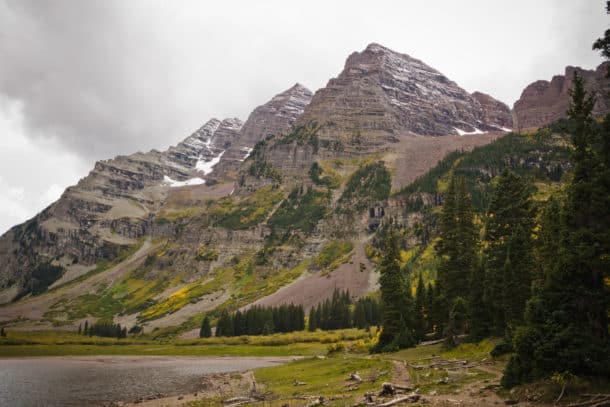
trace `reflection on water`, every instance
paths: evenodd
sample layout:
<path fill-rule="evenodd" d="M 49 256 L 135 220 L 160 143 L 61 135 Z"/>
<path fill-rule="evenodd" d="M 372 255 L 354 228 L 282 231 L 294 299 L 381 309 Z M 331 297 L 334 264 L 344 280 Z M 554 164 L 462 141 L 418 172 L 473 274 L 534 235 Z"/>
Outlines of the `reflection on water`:
<path fill-rule="evenodd" d="M 119 400 L 130 401 L 151 397 L 170 396 L 197 391 L 202 376 L 206 374 L 247 370 L 277 364 L 283 360 L 276 358 L 241 358 L 141 357 L 51 357 L 43 358 L 0 359 L 0 406 L 77 406 L 101 404 Z"/>

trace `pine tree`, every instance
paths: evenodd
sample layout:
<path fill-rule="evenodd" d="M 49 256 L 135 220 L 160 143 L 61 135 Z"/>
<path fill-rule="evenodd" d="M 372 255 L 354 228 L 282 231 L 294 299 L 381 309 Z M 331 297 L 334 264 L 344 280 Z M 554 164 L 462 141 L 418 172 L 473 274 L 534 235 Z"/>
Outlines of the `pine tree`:
<path fill-rule="evenodd" d="M 607 204 L 610 192 L 603 149 L 593 148 L 598 143 L 602 143 L 610 135 L 605 124 L 599 134 L 595 135 L 591 113 L 595 102 L 586 92 L 582 78 L 575 72 L 571 94 L 572 100 L 568 114 L 573 123 L 571 131 L 574 148 L 573 154 L 574 172 L 561 213 L 560 232 L 551 247 L 558 247 L 554 260 L 547 259 L 545 266 L 545 279 L 541 285 L 534 285 L 535 294 L 528 302 L 525 315 L 525 325 L 517 330 L 514 337 L 515 354 L 511 358 L 502 378 L 502 384 L 507 387 L 546 376 L 554 372 L 570 372 L 577 375 L 610 376 L 610 345 L 607 316 L 608 308 L 608 289 L 604 283 L 604 277 L 608 272 L 610 249 L 608 242 L 608 223 L 610 219 L 610 208 Z M 550 247 L 542 251 L 548 253 Z"/>
<path fill-rule="evenodd" d="M 88 335 L 90 336 L 88 320 L 86 320 L 84 326 L 84 335 Z"/>
<path fill-rule="evenodd" d="M 530 186 L 520 177 L 506 169 L 499 177 L 487 214 L 485 239 L 486 247 L 484 253 L 486 286 L 485 293 L 485 301 L 490 311 L 491 333 L 497 335 L 507 334 L 507 326 L 519 323 L 527 300 L 530 294 L 530 287 L 533 267 L 531 233 L 533 226 L 533 215 Z M 507 315 L 507 300 L 511 302 Z M 513 251 L 511 259 L 508 257 L 511 250 Z"/>
<path fill-rule="evenodd" d="M 82 333 L 82 324 L 79 324 L 78 330 L 78 334 L 81 335 Z"/>
<path fill-rule="evenodd" d="M 383 305 L 382 322 L 382 328 L 378 343 L 372 350 L 373 352 L 394 350 L 415 345 L 412 317 L 413 306 L 411 297 L 406 288 L 405 280 L 400 268 L 399 259 L 399 252 L 396 233 L 390 225 L 385 242 L 383 256 L 379 265 L 381 300 Z"/>
<path fill-rule="evenodd" d="M 440 240 L 436 246 L 436 250 L 441 260 L 438 270 L 438 280 L 437 285 L 441 295 L 436 298 L 436 309 L 446 311 L 436 317 L 436 323 L 442 326 L 447 324 L 449 317 L 449 311 L 458 297 L 462 297 L 462 302 L 466 303 L 464 296 L 468 297 L 469 285 L 469 280 L 478 263 L 477 257 L 479 233 L 474 223 L 474 212 L 470 196 L 467 189 L 464 177 L 450 179 L 442 212 L 440 230 Z"/>
<path fill-rule="evenodd" d="M 364 301 L 358 301 L 354 308 L 353 323 L 355 327 L 361 329 L 365 328 L 367 324 L 366 311 L 366 307 Z"/>
<path fill-rule="evenodd" d="M 486 337 L 489 333 L 489 314 L 484 299 L 484 287 L 485 279 L 483 266 L 479 263 L 476 267 L 472 269 L 470 279 L 469 277 L 468 317 L 469 339 L 472 341 L 478 341 Z"/>
<path fill-rule="evenodd" d="M 2 328 L 1 326 L 0 331 L 0 337 L 6 337 L 6 333 L 3 326 Z"/>
<path fill-rule="evenodd" d="M 415 330 L 417 339 L 421 341 L 425 338 L 426 328 L 425 320 L 427 311 L 426 306 L 426 291 L 422 276 L 420 273 L 416 289 L 415 302 Z"/>
<path fill-rule="evenodd" d="M 199 334 L 200 339 L 201 338 L 207 338 L 211 337 L 211 329 L 209 317 L 206 315 L 203 320 L 201 326 Z"/>
<path fill-rule="evenodd" d="M 444 347 L 451 348 L 457 344 L 457 335 L 464 333 L 467 319 L 467 310 L 468 306 L 466 300 L 459 296 L 458 295 L 453 301 L 449 315 L 449 321 L 447 331 L 447 339 L 444 343 Z"/>

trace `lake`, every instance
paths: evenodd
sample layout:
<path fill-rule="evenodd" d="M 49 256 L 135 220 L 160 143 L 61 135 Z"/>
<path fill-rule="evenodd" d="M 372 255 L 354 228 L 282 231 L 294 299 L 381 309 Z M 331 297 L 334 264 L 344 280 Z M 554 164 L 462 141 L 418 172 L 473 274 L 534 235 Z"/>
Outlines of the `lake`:
<path fill-rule="evenodd" d="M 91 357 L 54 357 L 10 358 L 0 359 L 0 406 L 78 406 L 107 404 L 114 401 L 134 401 L 141 399 L 180 395 L 197 391 L 201 383 L 201 377 L 207 374 L 241 371 L 285 363 L 293 358 L 269 357 L 166 357 L 144 356 L 93 356 Z"/>

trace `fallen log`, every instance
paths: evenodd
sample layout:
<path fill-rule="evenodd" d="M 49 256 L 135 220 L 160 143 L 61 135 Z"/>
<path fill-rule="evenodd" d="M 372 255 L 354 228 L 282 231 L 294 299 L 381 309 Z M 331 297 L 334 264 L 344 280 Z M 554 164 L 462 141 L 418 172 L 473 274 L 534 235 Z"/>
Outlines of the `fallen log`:
<path fill-rule="evenodd" d="M 411 393 L 410 395 L 399 397 L 384 403 L 375 405 L 378 407 L 388 407 L 393 406 L 397 404 L 406 402 L 410 403 L 414 403 L 420 400 L 420 395 L 416 393 Z"/>
<path fill-rule="evenodd" d="M 606 406 L 610 405 L 610 394 L 586 394 L 582 396 L 590 397 L 590 400 L 582 402 L 578 402 L 566 405 L 566 407 L 599 407 Z"/>
<path fill-rule="evenodd" d="M 245 402 L 257 401 L 254 399 L 249 397 L 239 396 L 237 397 L 235 397 L 227 399 L 223 401 L 223 404 L 229 404 L 233 403 L 242 402 L 247 401 Z"/>

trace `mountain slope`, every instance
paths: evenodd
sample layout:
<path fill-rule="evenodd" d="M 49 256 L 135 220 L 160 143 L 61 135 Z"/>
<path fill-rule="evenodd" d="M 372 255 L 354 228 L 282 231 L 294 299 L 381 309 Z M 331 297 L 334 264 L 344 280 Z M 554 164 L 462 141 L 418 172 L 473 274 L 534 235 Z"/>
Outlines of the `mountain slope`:
<path fill-rule="evenodd" d="M 101 260 L 114 258 L 123 250 L 151 232 L 153 218 L 174 190 L 179 187 L 213 184 L 217 179 L 213 173 L 222 163 L 223 177 L 232 161 L 241 163 L 257 140 L 256 131 L 281 132 L 288 129 L 309 99 L 311 92 L 298 84 L 255 110 L 250 116 L 248 125 L 242 130 L 243 123 L 236 118 L 222 120 L 212 119 L 183 141 L 163 152 L 155 151 L 134 154 L 97 162 L 93 170 L 76 185 L 67 189 L 60 199 L 29 221 L 13 228 L 0 238 L 0 257 L 4 266 L 0 276 L 0 288 L 14 287 L 0 297 L 3 303 L 17 296 L 26 294 L 32 290 L 32 275 L 41 264 L 45 270 L 60 267 L 63 273 L 76 277 L 91 270 Z M 43 284 L 53 283 L 50 279 Z"/>

